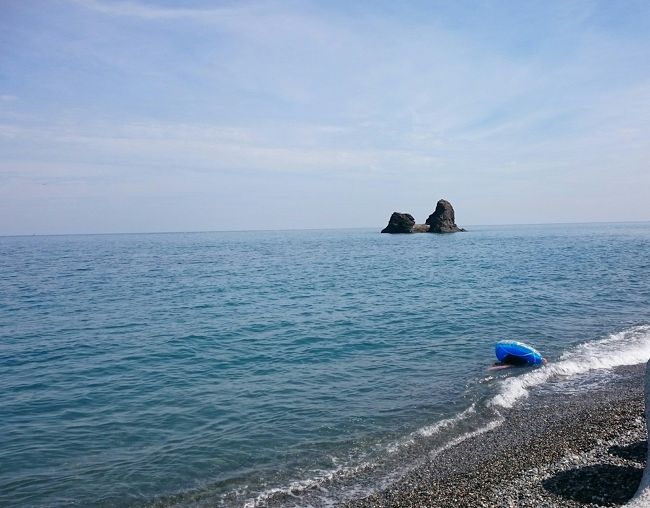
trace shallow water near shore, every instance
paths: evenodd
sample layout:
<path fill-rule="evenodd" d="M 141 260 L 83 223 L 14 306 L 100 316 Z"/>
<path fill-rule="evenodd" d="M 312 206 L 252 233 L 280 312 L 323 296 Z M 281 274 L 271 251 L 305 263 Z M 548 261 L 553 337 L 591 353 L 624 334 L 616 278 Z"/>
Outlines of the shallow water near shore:
<path fill-rule="evenodd" d="M 562 393 L 610 382 L 613 367 L 643 363 L 650 356 L 650 223 L 477 227 L 464 234 L 390 236 L 367 230 L 24 237 L 0 237 L 0 472 L 0 506 L 104 505 L 213 506 L 333 504 L 380 488 L 438 450 L 498 425 L 506 412 L 536 390 Z M 496 340 L 515 339 L 532 343 L 550 359 L 546 368 L 488 372 Z"/>

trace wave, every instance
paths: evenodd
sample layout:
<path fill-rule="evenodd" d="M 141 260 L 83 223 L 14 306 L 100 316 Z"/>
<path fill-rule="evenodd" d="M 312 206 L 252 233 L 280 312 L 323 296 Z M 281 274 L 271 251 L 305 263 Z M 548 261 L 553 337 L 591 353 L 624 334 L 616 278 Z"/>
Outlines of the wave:
<path fill-rule="evenodd" d="M 247 499 L 244 503 L 244 508 L 256 508 L 262 506 L 267 506 L 270 501 L 276 497 L 281 497 L 287 499 L 293 498 L 300 506 L 304 505 L 303 496 L 310 492 L 318 492 L 325 495 L 319 499 L 318 506 L 330 506 L 336 504 L 337 500 L 328 498 L 327 494 L 328 490 L 326 485 L 336 480 L 357 475 L 364 471 L 372 468 L 375 464 L 368 462 L 364 462 L 356 466 L 338 466 L 331 470 L 322 470 L 314 473 L 313 477 L 291 481 L 287 486 L 267 489 L 256 497 Z M 284 502 L 283 505 L 289 506 L 289 502 Z M 364 493 L 363 489 L 359 489 L 359 493 Z"/>
<path fill-rule="evenodd" d="M 305 502 L 303 496 L 311 492 L 318 492 L 324 495 L 318 501 L 318 506 L 326 506 L 337 503 L 341 500 L 328 499 L 328 484 L 366 472 L 371 471 L 381 464 L 370 461 L 363 461 L 356 466 L 344 465 L 336 465 L 337 460 L 332 459 L 336 466 L 330 470 L 312 471 L 312 475 L 308 478 L 291 481 L 286 486 L 267 489 L 253 499 L 249 498 L 244 504 L 244 508 L 254 508 L 260 506 L 265 506 L 273 499 L 278 497 L 297 500 L 300 504 Z M 449 430 L 462 421 L 476 413 L 475 404 L 474 404 L 454 416 L 420 428 L 401 439 L 385 446 L 384 450 L 390 455 L 394 454 L 415 444 L 419 439 L 431 437 L 441 432 Z M 465 433 L 437 449 L 438 453 L 449 447 L 477 434 L 490 430 L 490 424 L 485 428 L 481 428 L 476 431 Z M 356 495 L 360 496 L 368 494 L 376 489 L 377 485 L 369 488 L 357 487 Z M 388 478 L 401 475 L 404 471 L 395 471 L 381 482 L 380 486 L 385 483 Z M 350 487 L 346 487 L 346 495 L 351 496 Z"/>
<path fill-rule="evenodd" d="M 451 417 L 439 421 L 433 424 L 422 427 L 403 438 L 388 445 L 385 449 L 390 453 L 396 453 L 401 449 L 409 446 L 415 444 L 417 439 L 422 438 L 429 438 L 439 433 L 452 427 L 463 420 L 464 420 L 476 412 L 476 404 L 472 403 L 470 407 Z"/>
<path fill-rule="evenodd" d="M 430 459 L 438 455 L 444 451 L 457 445 L 469 439 L 493 430 L 503 423 L 506 420 L 502 417 L 491 421 L 475 430 L 463 434 L 451 440 L 444 445 L 432 451 L 429 455 Z"/>
<path fill-rule="evenodd" d="M 553 379 L 565 378 L 582 374 L 596 370 L 603 370 L 626 365 L 634 365 L 646 362 L 650 359 L 650 325 L 639 325 L 608 336 L 602 339 L 587 342 L 580 344 L 571 350 L 564 353 L 557 362 L 548 364 L 524 375 L 509 378 L 501 382 L 499 393 L 488 402 L 488 406 L 510 408 L 518 401 L 527 397 L 531 388 L 541 385 Z"/>

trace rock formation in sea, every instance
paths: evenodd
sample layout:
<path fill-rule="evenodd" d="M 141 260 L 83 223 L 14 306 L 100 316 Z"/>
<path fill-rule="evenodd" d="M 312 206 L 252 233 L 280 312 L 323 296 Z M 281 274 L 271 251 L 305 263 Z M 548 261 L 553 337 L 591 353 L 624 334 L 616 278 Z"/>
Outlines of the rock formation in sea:
<path fill-rule="evenodd" d="M 455 215 L 453 207 L 448 201 L 442 199 L 438 201 L 435 211 L 426 219 L 426 224 L 430 226 L 430 232 L 437 233 L 450 233 L 464 231 L 464 229 L 458 227 L 455 222 Z"/>
<path fill-rule="evenodd" d="M 388 225 L 380 233 L 389 233 L 394 234 L 409 233 L 413 232 L 413 228 L 415 224 L 415 220 L 412 215 L 407 213 L 393 212 L 389 220 Z"/>
<path fill-rule="evenodd" d="M 435 210 L 428 218 L 425 224 L 416 224 L 413 216 L 407 213 L 393 212 L 386 227 L 380 233 L 398 234 L 419 233 L 429 232 L 436 233 L 450 233 L 464 231 L 466 229 L 459 228 L 455 222 L 455 216 L 453 206 L 447 201 L 441 198 L 438 202 Z"/>

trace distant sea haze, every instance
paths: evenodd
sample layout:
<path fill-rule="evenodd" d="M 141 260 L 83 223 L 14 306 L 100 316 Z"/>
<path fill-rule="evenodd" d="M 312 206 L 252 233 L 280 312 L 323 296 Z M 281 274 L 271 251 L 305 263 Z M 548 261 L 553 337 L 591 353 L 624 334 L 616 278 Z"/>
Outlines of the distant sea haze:
<path fill-rule="evenodd" d="M 377 229 L 24 237 L 0 237 L 0 506 L 141 506 L 155 501 L 161 506 L 282 506 L 321 505 L 361 495 L 390 482 L 429 452 L 466 435 L 499 425 L 500 418 L 536 390 L 561 391 L 607 377 L 608 368 L 645 362 L 650 356 L 650 227 L 649 223 L 473 227 L 463 234 L 380 235 Z M 547 367 L 490 376 L 486 369 L 494 360 L 494 343 L 504 338 L 529 342 L 551 360 Z"/>

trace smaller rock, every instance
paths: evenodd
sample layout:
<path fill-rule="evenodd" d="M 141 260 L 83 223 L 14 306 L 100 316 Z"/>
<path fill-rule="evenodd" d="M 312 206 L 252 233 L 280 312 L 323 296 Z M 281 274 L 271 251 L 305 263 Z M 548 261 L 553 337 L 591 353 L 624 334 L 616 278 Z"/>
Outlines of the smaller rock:
<path fill-rule="evenodd" d="M 388 225 L 380 233 L 400 234 L 407 233 L 412 233 L 412 230 L 415 225 L 415 220 L 412 215 L 407 213 L 393 212 L 389 220 Z"/>

